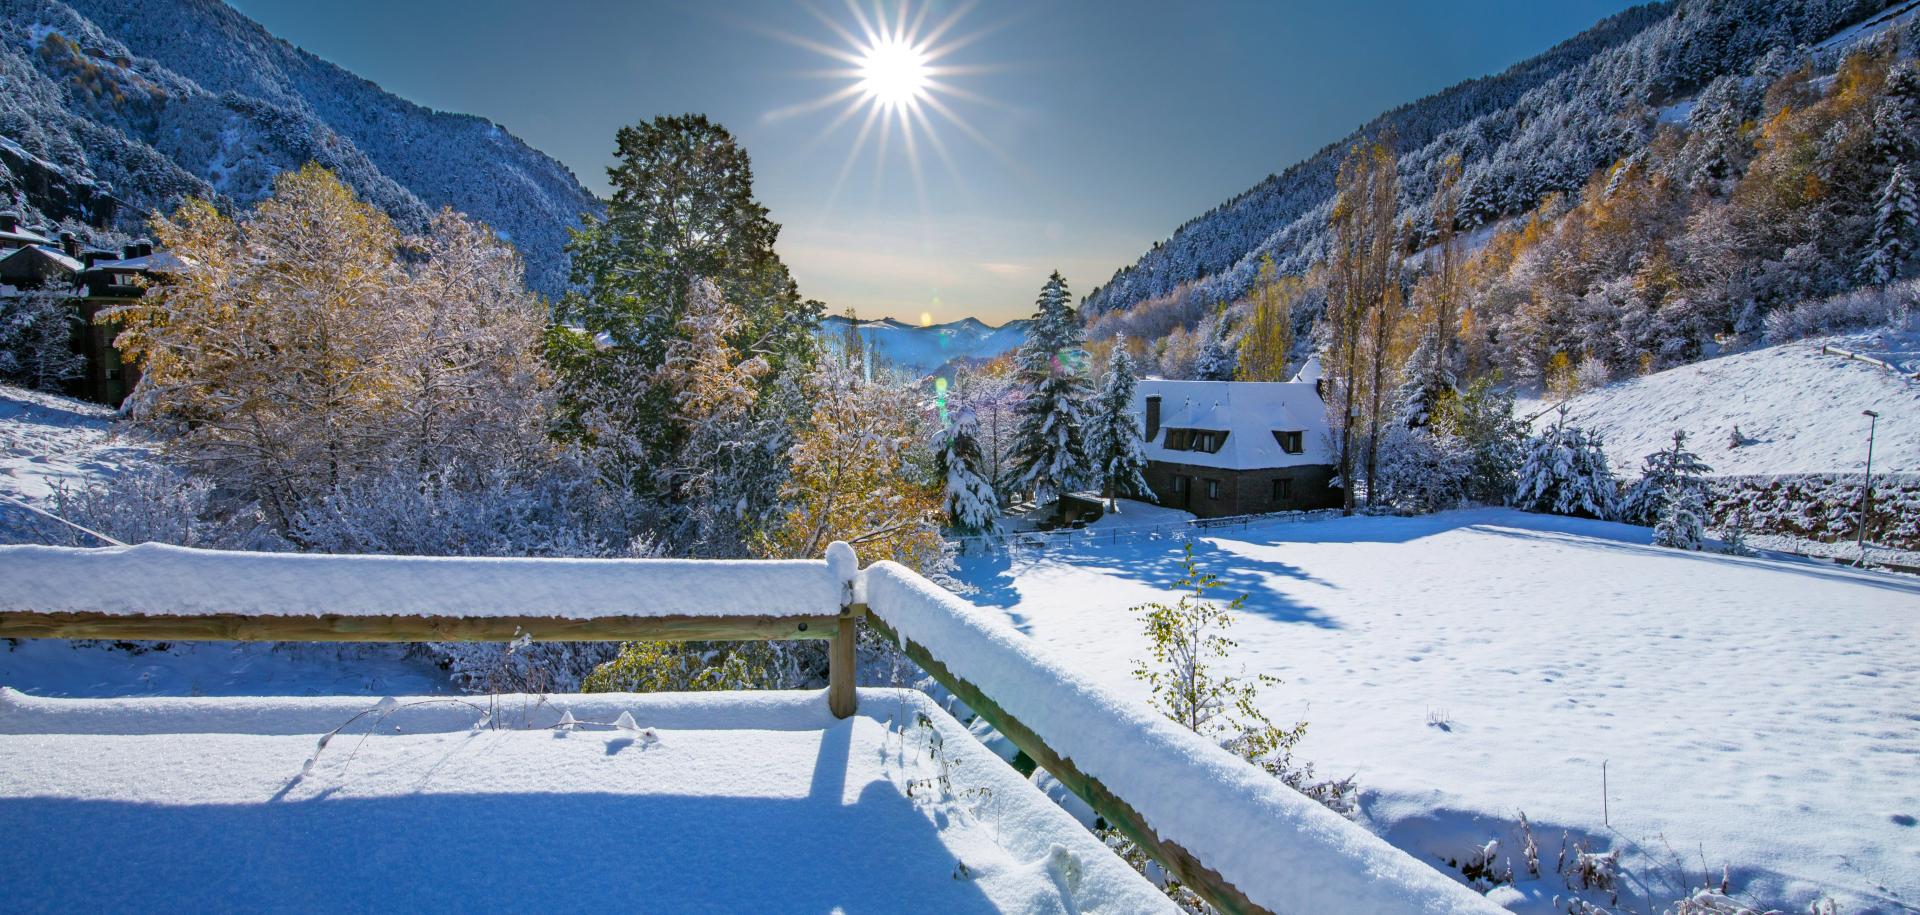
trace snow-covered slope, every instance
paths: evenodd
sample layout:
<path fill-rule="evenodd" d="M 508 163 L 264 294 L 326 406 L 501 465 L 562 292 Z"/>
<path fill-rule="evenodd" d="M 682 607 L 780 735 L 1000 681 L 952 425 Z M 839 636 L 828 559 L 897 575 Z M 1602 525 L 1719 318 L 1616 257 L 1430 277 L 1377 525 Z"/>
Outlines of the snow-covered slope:
<path fill-rule="evenodd" d="M 1610 461 L 1624 475 L 1637 476 L 1643 456 L 1670 445 L 1674 430 L 1687 431 L 1690 446 L 1720 475 L 1862 470 L 1865 464 L 1869 421 L 1863 409 L 1881 413 L 1874 451 L 1875 471 L 1920 471 L 1920 385 L 1879 367 L 1822 352 L 1822 345 L 1833 344 L 1856 350 L 1865 348 L 1857 337 L 1787 343 L 1687 365 L 1615 383 L 1578 396 L 1568 402 L 1570 422 L 1601 432 Z M 1545 403 L 1532 402 L 1519 405 L 1524 415 L 1545 410 L 1535 420 L 1536 428 L 1553 422 L 1557 414 Z M 1734 448 L 1730 442 L 1736 425 L 1746 443 Z"/>
<path fill-rule="evenodd" d="M 1521 912 L 1567 912 L 1568 882 L 1553 871 L 1564 841 L 1622 854 L 1621 906 L 1608 905 L 1606 893 L 1584 895 L 1611 911 L 1661 911 L 1729 866 L 1736 896 L 1801 912 L 1821 893 L 1837 897 L 1842 913 L 1910 913 L 1920 900 L 1915 818 L 1920 816 L 1920 727 L 1911 698 L 1920 686 L 1920 582 L 1801 561 L 1733 558 L 1650 547 L 1647 528 L 1502 510 L 1475 510 L 1412 518 L 1362 517 L 1195 532 L 1191 542 L 1201 571 L 1220 576 L 1222 598 L 1250 595 L 1229 634 L 1238 644 L 1222 672 L 1277 675 L 1284 683 L 1263 690 L 1261 706 L 1277 723 L 1309 722 L 1296 758 L 1314 763 L 1322 777 L 1355 776 L 1364 793 L 1362 821 L 1399 847 L 1442 867 L 1470 859 L 1495 839 L 1494 872 L 1513 867 L 1518 886 L 1498 892 Z M 1183 542 L 1173 538 L 1092 538 L 1063 549 L 961 559 L 960 578 L 978 588 L 969 599 L 996 608 L 1064 661 L 1123 695 L 1145 701 L 1148 690 L 1129 673 L 1149 648 L 1142 621 L 1127 608 L 1171 597 Z M 1531 822 L 1543 873 L 1528 875 L 1520 813 Z"/>
<path fill-rule="evenodd" d="M 116 435 L 110 427 L 112 411 L 105 407 L 53 394 L 0 384 L 0 494 L 31 500 L 45 500 L 60 486 L 77 486 L 147 457 L 144 444 Z"/>
<path fill-rule="evenodd" d="M 218 0 L 0 0 L 0 136 L 21 148 L 0 178 L 4 204 L 53 220 L 78 218 L 79 189 L 105 182 L 120 202 L 119 228 L 137 233 L 149 212 L 170 209 L 183 195 L 220 196 L 245 204 L 265 194 L 277 173 L 313 160 L 332 169 L 364 197 L 411 227 L 446 205 L 478 218 L 511 239 L 526 258 L 529 285 L 554 293 L 566 282 L 565 230 L 598 204 L 565 167 L 483 118 L 428 110 L 286 43 Z"/>
<path fill-rule="evenodd" d="M 954 322 L 917 326 L 891 319 L 858 322 L 858 329 L 864 344 L 878 359 L 917 374 L 929 374 L 956 360 L 989 359 L 1017 348 L 1024 341 L 1029 320 L 1018 319 L 994 328 L 971 316 Z M 839 316 L 829 316 L 820 321 L 819 333 L 830 346 L 844 342 L 848 320 Z"/>

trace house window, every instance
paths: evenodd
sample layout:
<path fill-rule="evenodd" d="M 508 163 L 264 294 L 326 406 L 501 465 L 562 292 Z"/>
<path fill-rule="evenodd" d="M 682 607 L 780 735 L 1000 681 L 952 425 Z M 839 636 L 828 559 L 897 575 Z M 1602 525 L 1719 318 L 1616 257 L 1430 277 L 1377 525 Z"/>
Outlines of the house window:
<path fill-rule="evenodd" d="M 1279 503 L 1291 500 L 1293 496 L 1293 480 L 1286 478 L 1277 478 L 1272 481 L 1272 490 L 1271 501 Z"/>
<path fill-rule="evenodd" d="M 1228 431 L 1169 428 L 1167 432 L 1167 439 L 1165 445 L 1169 450 L 1194 451 L 1209 453 L 1217 453 L 1223 446 L 1229 435 Z"/>
<path fill-rule="evenodd" d="M 117 273 L 113 275 L 113 284 L 119 286 L 133 286 L 137 284 L 139 275 L 131 273 Z"/>
<path fill-rule="evenodd" d="M 1145 431 L 1145 439 L 1150 442 L 1154 439 L 1160 427 L 1161 404 L 1162 400 L 1160 396 L 1150 396 L 1146 398 Z"/>
<path fill-rule="evenodd" d="M 1185 476 L 1175 476 L 1173 479 L 1173 490 L 1176 495 L 1184 495 L 1187 491 L 1189 478 Z"/>
<path fill-rule="evenodd" d="M 1274 430 L 1272 434 L 1284 452 L 1291 454 L 1301 454 L 1303 450 L 1303 431 L 1288 431 Z"/>
<path fill-rule="evenodd" d="M 1220 481 L 1210 479 L 1206 481 L 1207 483 L 1207 497 L 1210 499 L 1220 499 Z"/>

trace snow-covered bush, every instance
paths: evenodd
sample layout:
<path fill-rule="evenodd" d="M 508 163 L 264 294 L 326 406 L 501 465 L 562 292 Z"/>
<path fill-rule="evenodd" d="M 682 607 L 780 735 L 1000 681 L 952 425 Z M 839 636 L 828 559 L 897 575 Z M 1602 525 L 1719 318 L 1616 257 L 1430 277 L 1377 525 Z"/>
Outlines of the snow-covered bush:
<path fill-rule="evenodd" d="M 1472 450 L 1466 442 L 1450 432 L 1430 426 L 1410 428 L 1396 422 L 1385 430 L 1381 453 L 1380 478 L 1383 497 L 1387 503 L 1401 510 L 1422 513 L 1453 507 L 1464 500 L 1473 462 Z"/>
<path fill-rule="evenodd" d="M 1527 510 L 1606 519 L 1613 516 L 1618 498 L 1618 484 L 1610 468 L 1599 436 L 1567 423 L 1567 408 L 1562 406 L 1556 424 L 1527 441 L 1513 497 L 1514 504 Z"/>
<path fill-rule="evenodd" d="M 74 487 L 61 487 L 54 492 L 50 511 L 69 521 L 128 544 L 151 542 L 212 549 L 284 550 L 290 546 L 270 530 L 254 505 L 226 505 L 211 482 L 162 464 L 140 467 Z M 65 531 L 73 546 L 100 546 L 98 542 L 76 531 Z"/>
<path fill-rule="evenodd" d="M 1891 324 L 1901 320 L 1920 305 L 1920 280 L 1908 279 L 1881 286 L 1864 286 L 1851 291 L 1774 310 L 1765 318 L 1766 338 L 1769 343 L 1779 343 L 1836 333 Z"/>
<path fill-rule="evenodd" d="M 78 313 L 66 297 L 50 292 L 0 293 L 0 378 L 15 380 L 41 390 L 59 390 L 64 382 L 82 375 L 85 367 L 84 357 L 73 350 L 72 336 L 79 323 Z"/>
<path fill-rule="evenodd" d="M 619 537 L 617 526 L 603 521 L 602 495 L 579 468 L 570 466 L 526 481 L 499 471 L 467 484 L 456 484 L 457 472 L 452 467 L 421 473 L 396 468 L 388 473 L 345 483 L 295 513 L 288 527 L 288 538 L 316 552 L 445 556 L 555 556 L 578 557 L 634 555 L 635 547 Z"/>
<path fill-rule="evenodd" d="M 1709 512 L 1712 526 L 1724 530 L 1737 518 L 1748 533 L 1780 535 L 1822 542 L 1847 540 L 1857 537 L 1864 482 L 1862 473 L 1825 473 L 1717 477 L 1710 481 Z M 1875 473 L 1869 540 L 1899 549 L 1920 550 L 1920 473 Z"/>

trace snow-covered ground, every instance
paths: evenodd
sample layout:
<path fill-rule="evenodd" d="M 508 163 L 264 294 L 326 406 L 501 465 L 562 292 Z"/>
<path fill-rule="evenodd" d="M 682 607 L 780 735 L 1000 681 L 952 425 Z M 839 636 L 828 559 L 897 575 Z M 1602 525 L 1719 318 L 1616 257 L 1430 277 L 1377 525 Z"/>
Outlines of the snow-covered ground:
<path fill-rule="evenodd" d="M 367 699 L 46 700 L 0 690 L 0 831 L 9 841 L 0 869 L 8 909 L 181 910 L 352 909 L 451 911 L 857 912 L 861 911 L 1130 913 L 1172 910 L 1166 898 L 917 691 L 862 690 L 860 714 L 836 722 L 819 692 L 383 700 L 377 712 Z M 581 726 L 556 728 L 565 711 Z M 322 733 L 343 730 L 315 752 Z"/>
<path fill-rule="evenodd" d="M 122 467 L 145 458 L 148 450 L 139 442 L 117 434 L 109 427 L 113 411 L 105 406 L 0 383 L 0 493 L 33 501 L 46 499 L 60 485 L 73 485 L 116 472 Z"/>
<path fill-rule="evenodd" d="M 1623 475 L 1637 476 L 1644 455 L 1670 445 L 1674 430 L 1687 431 L 1690 446 L 1720 475 L 1856 470 L 1865 466 L 1869 420 L 1861 412 L 1870 409 L 1881 413 L 1874 451 L 1875 471 L 1920 471 L 1920 385 L 1881 368 L 1820 351 L 1826 342 L 1860 350 L 1861 342 L 1851 337 L 1781 344 L 1700 362 L 1618 382 L 1573 398 L 1568 402 L 1570 422 L 1601 432 L 1610 461 Z M 1552 423 L 1558 415 L 1547 403 L 1532 401 L 1516 405 L 1522 416 L 1536 414 L 1536 429 Z M 1747 443 L 1732 448 L 1731 435 L 1736 425 Z"/>
<path fill-rule="evenodd" d="M 1245 671 L 1283 678 L 1262 700 L 1275 721 L 1311 723 L 1300 753 L 1326 776 L 1356 775 L 1366 792 L 1363 821 L 1395 844 L 1443 867 L 1494 841 L 1520 877 L 1515 907 L 1545 913 L 1569 890 L 1552 872 L 1564 836 L 1624 852 L 1626 899 L 1652 899 L 1654 912 L 1730 865 L 1737 894 L 1802 910 L 1821 892 L 1839 897 L 1844 912 L 1897 912 L 1920 904 L 1920 717 L 1920 583 L 1799 561 L 1730 558 L 1652 548 L 1645 528 L 1484 508 L 1416 518 L 1357 518 L 1195 532 L 1191 542 L 1202 570 L 1220 576 L 1225 596 L 1250 595 L 1231 633 Z M 1179 571 L 1180 541 L 1169 536 L 961 560 L 960 577 L 976 587 L 971 600 L 1003 609 L 1014 624 L 1108 687 L 1145 701 L 1146 691 L 1129 673 L 1147 644 L 1130 606 L 1165 598 Z M 1529 881 L 1516 825 L 1522 811 L 1533 825 L 1547 877 Z"/>

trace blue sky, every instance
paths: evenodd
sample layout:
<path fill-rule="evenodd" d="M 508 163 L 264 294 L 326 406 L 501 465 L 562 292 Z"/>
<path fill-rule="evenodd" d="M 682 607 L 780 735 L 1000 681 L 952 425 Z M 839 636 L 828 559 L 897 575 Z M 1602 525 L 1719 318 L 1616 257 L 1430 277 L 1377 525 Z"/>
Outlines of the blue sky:
<path fill-rule="evenodd" d="M 874 132 L 857 145 L 864 108 L 830 130 L 845 103 L 811 110 L 806 106 L 856 82 L 821 46 L 854 50 L 834 27 L 860 32 L 848 0 L 697 2 L 438 0 L 229 0 L 274 33 L 422 105 L 486 116 L 569 166 L 591 190 L 604 191 L 615 129 L 660 114 L 702 111 L 731 128 L 753 157 L 759 197 L 784 227 L 778 247 L 807 295 L 867 317 L 945 321 L 972 314 L 994 323 L 1027 314 L 1048 271 L 1058 268 L 1082 294 L 1193 216 L 1337 139 L 1381 111 L 1468 78 L 1499 71 L 1632 4 L 1615 0 L 1490 0 L 1225 3 L 1063 0 L 914 3 L 907 12 L 926 31 L 952 20 L 932 47 L 953 46 L 929 63 L 952 92 L 933 92 L 962 125 L 923 105 L 937 145 L 921 127 L 911 157 L 896 127 L 883 151 Z M 864 17 L 875 19 L 873 0 L 859 0 Z M 900 7 L 890 0 L 878 9 L 891 19 Z"/>

